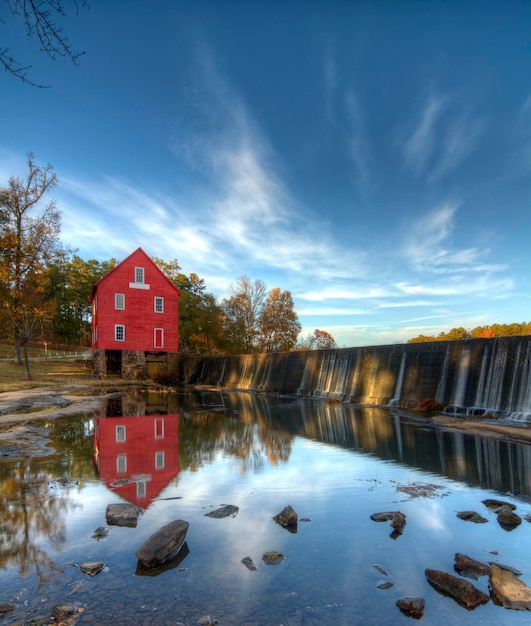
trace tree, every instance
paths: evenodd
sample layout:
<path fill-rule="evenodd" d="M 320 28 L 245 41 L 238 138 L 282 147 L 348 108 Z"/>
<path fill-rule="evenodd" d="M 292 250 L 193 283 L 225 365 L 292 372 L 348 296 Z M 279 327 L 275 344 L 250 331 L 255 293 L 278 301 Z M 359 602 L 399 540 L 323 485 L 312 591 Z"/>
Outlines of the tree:
<path fill-rule="evenodd" d="M 292 297 L 289 291 L 281 291 L 280 288 L 274 288 L 269 293 L 263 307 L 257 320 L 257 325 L 259 332 L 258 345 L 262 352 L 285 351 L 291 350 L 295 345 L 299 334 L 301 330 L 301 325 L 296 314 Z"/>
<path fill-rule="evenodd" d="M 311 341 L 312 349 L 316 349 L 320 350 L 325 349 L 332 349 L 337 347 L 334 337 L 328 332 L 323 330 L 315 329 L 313 334 L 311 337 Z"/>
<path fill-rule="evenodd" d="M 12 16 L 23 21 L 28 38 L 37 38 L 41 50 L 54 60 L 58 57 L 67 57 L 77 66 L 79 57 L 85 52 L 75 52 L 63 30 L 57 21 L 65 17 L 66 13 L 65 4 L 62 0 L 4 0 Z M 44 85 L 34 83 L 28 76 L 27 71 L 31 69 L 31 65 L 23 66 L 12 57 L 8 47 L 0 47 L 0 62 L 9 73 L 30 85 L 42 88 Z M 77 13 L 80 7 L 88 8 L 88 0 L 71 0 Z"/>
<path fill-rule="evenodd" d="M 252 281 L 248 276 L 244 275 L 237 280 L 236 285 L 231 285 L 232 297 L 223 301 L 222 306 L 225 319 L 225 328 L 231 351 L 249 353 L 253 352 L 257 346 L 257 339 L 259 331 L 257 325 L 264 306 L 267 288 L 264 282 L 259 279 Z"/>
<path fill-rule="evenodd" d="M 39 207 L 45 196 L 57 183 L 56 175 L 50 165 L 43 167 L 36 165 L 34 155 L 30 153 L 27 158 L 28 175 L 26 180 L 10 177 L 7 188 L 0 190 L 0 214 L 2 218 L 0 225 L 0 283 L 2 291 L 2 301 L 13 328 L 17 364 L 21 364 L 20 343 L 24 345 L 26 368 L 31 380 L 27 350 L 35 324 L 42 314 L 46 298 L 43 281 L 45 267 L 59 259 L 63 253 L 60 241 L 60 213 L 54 200 L 49 201 L 39 213 Z"/>

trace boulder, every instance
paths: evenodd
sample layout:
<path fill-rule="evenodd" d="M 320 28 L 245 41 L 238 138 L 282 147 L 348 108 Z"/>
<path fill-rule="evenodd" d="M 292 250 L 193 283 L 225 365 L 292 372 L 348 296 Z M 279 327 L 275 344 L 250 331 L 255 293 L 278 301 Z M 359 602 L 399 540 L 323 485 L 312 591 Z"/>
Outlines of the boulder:
<path fill-rule="evenodd" d="M 471 558 L 466 555 L 459 553 L 455 553 L 455 560 L 454 569 L 459 575 L 477 580 L 481 576 L 488 575 L 490 572 L 490 567 L 487 565 Z"/>
<path fill-rule="evenodd" d="M 106 520 L 108 525 L 112 525 L 130 527 L 136 527 L 138 519 L 142 512 L 141 508 L 129 503 L 120 503 L 116 504 L 109 504 L 106 509 Z"/>
<path fill-rule="evenodd" d="M 456 602 L 465 608 L 470 609 L 475 609 L 479 605 L 487 603 L 490 598 L 467 581 L 439 570 L 425 569 L 425 575 L 429 583 L 438 591 L 443 594 L 453 598 Z"/>
<path fill-rule="evenodd" d="M 531 588 L 521 581 L 517 577 L 513 572 L 492 563 L 489 578 L 489 588 L 493 602 L 506 608 L 517 610 L 531 610 Z"/>
<path fill-rule="evenodd" d="M 521 517 L 508 507 L 504 506 L 497 510 L 497 520 L 499 524 L 504 530 L 508 531 L 512 531 L 522 523 Z"/>
<path fill-rule="evenodd" d="M 183 520 L 176 520 L 161 528 L 142 544 L 134 554 L 144 566 L 148 568 L 160 565 L 177 555 L 184 543 L 187 531 L 189 527 L 189 523 Z"/>
<path fill-rule="evenodd" d="M 415 619 L 419 619 L 423 616 L 425 607 L 425 599 L 418 597 L 405 597 L 403 598 L 399 598 L 396 602 L 396 606 L 406 615 Z"/>
<path fill-rule="evenodd" d="M 286 558 L 282 553 L 275 551 L 270 551 L 263 554 L 262 557 L 263 562 L 268 565 L 276 565 L 281 563 Z"/>
<path fill-rule="evenodd" d="M 287 505 L 282 511 L 272 518 L 279 524 L 284 527 L 297 524 L 298 520 L 298 515 L 290 505 Z"/>

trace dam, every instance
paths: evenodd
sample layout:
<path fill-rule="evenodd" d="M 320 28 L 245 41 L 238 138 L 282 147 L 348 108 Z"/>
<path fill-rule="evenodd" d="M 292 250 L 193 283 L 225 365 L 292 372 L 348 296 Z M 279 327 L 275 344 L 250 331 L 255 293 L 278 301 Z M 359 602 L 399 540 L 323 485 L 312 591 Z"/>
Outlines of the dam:
<path fill-rule="evenodd" d="M 221 356 L 179 353 L 171 356 L 167 364 L 175 381 L 184 385 L 197 385 L 314 397 L 363 405 L 395 406 L 413 410 L 432 405 L 440 411 L 455 415 L 491 416 L 531 423 L 531 335 L 524 336 L 472 339 L 323 350 Z"/>

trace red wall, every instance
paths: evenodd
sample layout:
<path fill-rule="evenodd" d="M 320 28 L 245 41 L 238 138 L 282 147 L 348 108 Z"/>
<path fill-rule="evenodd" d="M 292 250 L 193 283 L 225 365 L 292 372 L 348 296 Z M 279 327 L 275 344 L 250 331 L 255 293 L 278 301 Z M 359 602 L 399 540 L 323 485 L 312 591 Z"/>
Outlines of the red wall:
<path fill-rule="evenodd" d="M 143 250 L 139 248 L 99 281 L 93 289 L 91 299 L 93 306 L 93 348 L 111 350 L 131 350 L 159 352 L 178 352 L 178 306 L 179 292 Z M 144 267 L 144 272 L 144 289 L 135 284 L 135 267 Z M 125 294 L 125 310 L 115 310 L 115 293 Z M 162 348 L 155 346 L 155 332 L 157 328 L 164 328 L 164 343 Z M 164 313 L 154 312 L 154 297 L 164 297 Z M 125 329 L 125 341 L 115 340 L 115 324 L 123 325 Z"/>

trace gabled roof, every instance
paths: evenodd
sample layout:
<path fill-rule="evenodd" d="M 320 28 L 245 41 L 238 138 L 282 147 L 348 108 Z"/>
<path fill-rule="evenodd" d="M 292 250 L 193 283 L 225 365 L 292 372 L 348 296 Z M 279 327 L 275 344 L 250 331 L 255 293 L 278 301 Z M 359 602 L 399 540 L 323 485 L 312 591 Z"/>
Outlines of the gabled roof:
<path fill-rule="evenodd" d="M 92 302 L 96 293 L 98 286 L 123 265 L 127 261 L 136 255 L 140 255 L 144 257 L 145 261 L 151 264 L 155 269 L 168 283 L 177 293 L 180 297 L 180 291 L 170 280 L 151 258 L 149 257 L 141 247 L 139 247 L 127 257 L 120 262 L 116 264 L 116 266 L 101 278 L 92 288 L 89 298 L 89 302 Z"/>

